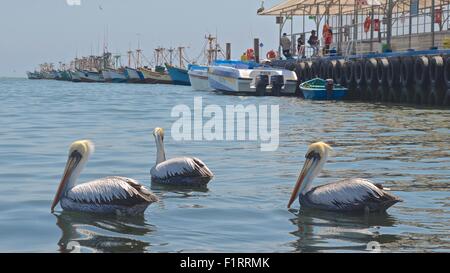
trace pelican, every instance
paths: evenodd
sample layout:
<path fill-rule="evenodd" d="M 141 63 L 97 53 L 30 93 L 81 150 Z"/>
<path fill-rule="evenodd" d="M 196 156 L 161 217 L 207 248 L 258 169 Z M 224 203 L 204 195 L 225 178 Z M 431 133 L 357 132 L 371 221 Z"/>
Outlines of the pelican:
<path fill-rule="evenodd" d="M 330 211 L 347 212 L 377 212 L 384 211 L 396 203 L 403 200 L 385 191 L 381 185 L 375 185 L 371 182 L 367 180 L 357 178 L 345 180 L 312 188 L 311 185 L 313 180 L 321 171 L 325 163 L 332 148 L 327 144 L 323 142 L 318 142 L 309 146 L 304 165 L 293 190 L 291 197 L 288 204 L 288 209 L 298 196 L 301 206 Z"/>
<path fill-rule="evenodd" d="M 88 140 L 82 140 L 71 143 L 68 159 L 63 176 L 51 207 L 52 214 L 56 205 L 60 202 L 63 210 L 100 213 L 110 213 L 132 215 L 142 214 L 151 203 L 158 201 L 157 197 L 143 186 L 133 179 L 122 177 L 108 177 L 81 184 L 77 184 L 77 180 L 89 157 L 94 152 L 94 146 L 92 142 Z"/>
<path fill-rule="evenodd" d="M 179 157 L 167 160 L 166 161 L 164 146 L 164 130 L 161 128 L 155 128 L 153 134 L 155 138 L 157 150 L 156 164 L 151 170 L 151 178 L 152 182 L 166 185 L 187 186 L 205 186 L 212 179 L 214 175 L 206 165 L 200 159 L 192 157 Z"/>

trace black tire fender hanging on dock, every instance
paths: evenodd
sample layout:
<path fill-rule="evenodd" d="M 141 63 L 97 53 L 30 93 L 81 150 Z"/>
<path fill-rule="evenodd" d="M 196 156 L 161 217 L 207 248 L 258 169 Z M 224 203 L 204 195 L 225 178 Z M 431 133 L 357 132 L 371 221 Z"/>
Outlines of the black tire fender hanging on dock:
<path fill-rule="evenodd" d="M 414 83 L 413 74 L 413 69 L 414 63 L 412 58 L 410 57 L 402 57 L 401 59 L 400 72 L 400 81 L 402 86 L 405 87 L 410 87 Z"/>
<path fill-rule="evenodd" d="M 312 77 L 312 65 L 313 63 L 309 61 L 307 62 L 305 62 L 305 70 L 304 77 L 305 75 L 305 80 L 309 80 L 312 79 L 313 75 Z"/>
<path fill-rule="evenodd" d="M 322 61 L 320 67 L 320 72 L 319 77 L 323 79 L 327 79 L 328 77 L 328 62 L 326 61 Z"/>
<path fill-rule="evenodd" d="M 432 85 L 438 88 L 442 87 L 444 83 L 444 74 L 443 76 L 444 70 L 444 58 L 441 56 L 433 56 L 430 58 L 429 67 L 429 75 L 430 81 Z"/>
<path fill-rule="evenodd" d="M 429 95 L 428 88 L 424 88 L 423 86 L 418 85 L 413 87 L 414 91 L 413 97 L 413 101 L 412 102 L 417 105 L 424 105 L 428 103 L 428 99 Z"/>
<path fill-rule="evenodd" d="M 430 74 L 429 69 L 429 60 L 427 56 L 420 56 L 415 59 L 414 66 L 414 75 L 415 81 L 418 85 L 422 87 L 426 87 L 429 82 L 429 78 Z"/>
<path fill-rule="evenodd" d="M 384 87 L 388 86 L 388 82 L 387 77 L 388 79 L 389 66 L 389 62 L 387 58 L 381 58 L 379 59 L 378 60 L 377 71 L 377 75 L 378 83 L 380 86 L 384 86 Z"/>
<path fill-rule="evenodd" d="M 399 58 L 395 57 L 392 57 L 388 59 L 389 63 L 388 68 L 387 79 L 389 86 L 389 87 L 394 88 L 399 86 L 400 84 L 400 73 L 401 63 Z"/>
<path fill-rule="evenodd" d="M 301 63 L 297 63 L 295 67 L 295 74 L 296 72 L 298 82 L 302 82 L 304 81 L 305 67 L 305 63 L 303 62 L 299 62 Z"/>
<path fill-rule="evenodd" d="M 410 92 L 408 87 L 401 87 L 400 96 L 399 102 L 401 103 L 408 104 L 412 103 L 412 96 L 411 92 Z"/>
<path fill-rule="evenodd" d="M 387 101 L 393 103 L 399 103 L 400 101 L 401 89 L 397 87 L 388 87 L 387 96 Z"/>
<path fill-rule="evenodd" d="M 450 89 L 450 57 L 448 57 L 445 59 L 444 70 L 444 82 L 447 89 Z"/>
<path fill-rule="evenodd" d="M 334 78 L 334 75 L 336 64 L 337 63 L 336 60 L 332 60 L 327 62 L 327 78 L 329 79 L 333 79 L 335 83 L 336 82 Z"/>
<path fill-rule="evenodd" d="M 377 68 L 378 64 L 376 59 L 375 58 L 371 58 L 367 60 L 366 60 L 364 68 L 364 74 L 365 80 L 368 86 L 376 86 L 378 83 L 377 72 Z"/>
<path fill-rule="evenodd" d="M 319 77 L 320 75 L 320 62 L 316 60 L 312 62 L 311 70 L 312 74 L 312 78 Z"/>
<path fill-rule="evenodd" d="M 355 83 L 354 78 L 354 69 L 353 62 L 349 61 L 348 61 L 344 63 L 344 69 L 343 73 L 344 75 L 346 88 L 351 86 Z"/>
<path fill-rule="evenodd" d="M 444 97 L 443 104 L 445 106 L 450 106 L 450 89 L 447 89 Z"/>
<path fill-rule="evenodd" d="M 445 100 L 445 95 L 442 88 L 436 87 L 437 86 L 432 86 L 431 89 L 430 94 L 429 92 L 427 104 L 431 106 L 441 106 L 443 103 L 444 98 Z"/>
<path fill-rule="evenodd" d="M 344 74 L 344 70 L 345 60 L 341 59 L 336 61 L 336 64 L 334 68 L 333 74 L 333 78 L 335 82 L 345 86 L 346 84 Z"/>
<path fill-rule="evenodd" d="M 359 60 L 354 62 L 353 63 L 353 72 L 356 84 L 359 86 L 362 86 L 365 82 L 364 71 L 365 69 L 364 62 L 363 60 Z"/>

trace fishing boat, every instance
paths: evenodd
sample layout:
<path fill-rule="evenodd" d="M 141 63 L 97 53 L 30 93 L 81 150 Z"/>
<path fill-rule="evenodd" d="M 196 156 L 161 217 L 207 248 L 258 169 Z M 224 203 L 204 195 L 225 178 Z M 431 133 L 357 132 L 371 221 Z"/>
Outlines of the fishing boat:
<path fill-rule="evenodd" d="M 209 91 L 214 90 L 210 87 L 208 79 L 208 66 L 191 65 L 188 71 L 189 79 L 193 89 L 199 91 Z"/>
<path fill-rule="evenodd" d="M 102 75 L 105 81 L 105 82 L 114 83 L 122 83 L 127 81 L 127 77 L 125 76 L 124 71 L 123 69 L 106 69 L 102 71 Z"/>
<path fill-rule="evenodd" d="M 212 66 L 208 68 L 208 80 L 211 87 L 215 90 L 227 93 L 248 94 L 253 95 L 257 93 L 256 87 L 258 78 L 262 75 L 267 75 L 268 79 L 268 84 L 266 88 L 266 93 L 271 93 L 272 85 L 272 76 L 282 76 L 283 82 L 283 86 L 279 93 L 282 95 L 294 95 L 297 85 L 297 77 L 294 71 L 282 69 L 276 69 L 268 67 L 258 67 L 254 69 L 248 68 L 243 68 L 221 65 L 217 66 Z"/>
<path fill-rule="evenodd" d="M 191 85 L 188 73 L 188 71 L 185 67 L 183 61 L 185 60 L 183 56 L 183 53 L 184 47 L 178 47 L 178 51 L 179 65 L 180 66 L 176 67 L 172 64 L 172 55 L 173 49 L 169 49 L 170 57 L 170 63 L 166 63 L 165 65 L 167 69 L 169 75 L 171 79 L 173 84 L 178 85 L 184 85 L 189 86 Z"/>
<path fill-rule="evenodd" d="M 137 69 L 129 67 L 125 67 L 124 72 L 125 77 L 126 75 L 127 81 L 127 82 L 132 83 L 138 83 L 143 82 L 144 78 L 142 74 Z"/>
<path fill-rule="evenodd" d="M 59 80 L 66 81 L 72 81 L 71 75 L 70 74 L 68 70 L 61 70 L 63 71 L 59 71 Z"/>
<path fill-rule="evenodd" d="M 80 75 L 79 77 L 78 71 L 74 70 L 70 70 L 69 72 L 71 79 L 72 82 L 81 82 Z"/>
<path fill-rule="evenodd" d="M 208 67 L 212 65 L 217 61 L 218 53 L 222 51 L 219 46 L 217 42 L 217 38 L 210 34 L 207 36 L 205 36 L 206 42 L 204 46 L 204 50 L 203 54 L 206 58 L 206 65 L 188 65 L 188 73 L 191 84 L 194 90 L 203 91 L 210 91 L 214 90 L 210 87 L 208 77 Z"/>
<path fill-rule="evenodd" d="M 172 84 L 172 81 L 170 75 L 166 72 L 164 67 L 157 66 L 154 72 L 151 68 L 147 67 L 143 67 L 138 70 L 142 73 L 142 74 L 144 78 L 144 82 L 146 83 L 157 84 Z"/>
<path fill-rule="evenodd" d="M 319 78 L 313 79 L 300 84 L 300 88 L 303 93 L 305 99 L 318 100 L 341 100 L 347 95 L 348 89 L 338 84 L 334 84 L 332 80 L 326 80 Z"/>
<path fill-rule="evenodd" d="M 96 71 L 90 71 L 84 70 L 82 71 L 78 71 L 78 75 L 80 80 L 80 82 L 86 82 L 90 83 L 99 82 L 104 82 L 104 78 L 103 78 L 102 74 Z"/>
<path fill-rule="evenodd" d="M 166 67 L 173 84 L 178 85 L 184 85 L 189 86 L 191 85 L 187 69 L 176 67 L 169 64 L 166 64 Z"/>
<path fill-rule="evenodd" d="M 42 76 L 40 72 L 34 71 L 36 72 L 27 72 L 27 75 L 28 79 L 34 80 L 41 79 L 42 79 Z"/>

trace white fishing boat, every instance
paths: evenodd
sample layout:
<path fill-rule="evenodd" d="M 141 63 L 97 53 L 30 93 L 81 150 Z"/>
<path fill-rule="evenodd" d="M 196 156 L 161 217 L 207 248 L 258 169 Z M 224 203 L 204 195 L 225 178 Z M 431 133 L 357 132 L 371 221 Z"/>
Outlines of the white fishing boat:
<path fill-rule="evenodd" d="M 84 70 L 82 71 L 78 71 L 78 76 L 80 80 L 80 82 L 91 82 L 89 83 L 98 82 L 104 82 L 104 78 L 103 78 L 102 74 L 96 71 L 88 71 Z"/>
<path fill-rule="evenodd" d="M 211 91 L 214 90 L 210 87 L 208 79 L 208 68 L 207 66 L 203 66 L 192 65 L 189 69 L 188 73 L 192 88 L 195 90 L 200 91 Z"/>
<path fill-rule="evenodd" d="M 272 88 L 273 81 L 272 83 L 273 76 L 282 76 L 283 84 L 280 93 L 284 95 L 294 95 L 297 88 L 297 77 L 295 72 L 289 70 L 266 67 L 258 67 L 254 69 L 233 67 L 232 66 L 219 65 L 215 66 L 208 67 L 208 79 L 210 87 L 215 90 L 233 93 L 241 93 L 256 94 L 257 92 L 256 87 L 258 78 L 262 75 L 266 75 L 268 79 L 266 90 L 266 92 L 270 93 Z"/>
<path fill-rule="evenodd" d="M 127 81 L 127 77 L 125 75 L 123 70 L 107 69 L 106 69 L 102 71 L 103 79 L 104 77 L 105 82 L 116 83 L 120 83 L 125 82 Z"/>

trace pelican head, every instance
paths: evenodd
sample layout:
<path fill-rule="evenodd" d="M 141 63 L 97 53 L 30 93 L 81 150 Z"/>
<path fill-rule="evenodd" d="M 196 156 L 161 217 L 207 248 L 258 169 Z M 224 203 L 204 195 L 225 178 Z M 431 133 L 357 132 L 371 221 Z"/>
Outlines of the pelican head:
<path fill-rule="evenodd" d="M 297 197 L 300 194 L 308 191 L 313 180 L 320 172 L 329 155 L 332 150 L 331 146 L 323 142 L 317 142 L 310 145 L 306 154 L 306 159 L 302 170 L 300 173 L 288 204 L 288 209 L 290 207 Z"/>
<path fill-rule="evenodd" d="M 161 163 L 165 161 L 166 160 L 165 156 L 164 143 L 163 144 L 164 138 L 164 129 L 159 127 L 158 127 L 154 129 L 153 134 L 154 135 L 157 149 L 157 152 L 156 165 Z"/>
<path fill-rule="evenodd" d="M 164 138 L 164 129 L 159 127 L 158 127 L 154 129 L 153 134 L 156 140 L 160 139 L 163 140 Z"/>
<path fill-rule="evenodd" d="M 76 179 L 79 175 L 82 169 L 86 163 L 89 157 L 94 151 L 94 146 L 92 142 L 88 140 L 82 140 L 72 143 L 70 147 L 68 159 L 66 164 L 63 176 L 59 185 L 58 189 L 51 207 L 51 212 L 53 212 L 56 206 L 65 192 L 74 186 Z"/>

